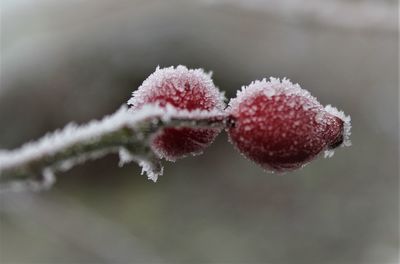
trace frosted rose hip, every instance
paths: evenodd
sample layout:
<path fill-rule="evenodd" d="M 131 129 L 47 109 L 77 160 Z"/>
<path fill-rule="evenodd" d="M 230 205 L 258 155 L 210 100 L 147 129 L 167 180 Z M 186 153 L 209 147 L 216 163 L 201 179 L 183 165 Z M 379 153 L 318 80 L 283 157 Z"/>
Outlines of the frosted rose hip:
<path fill-rule="evenodd" d="M 350 117 L 346 116 L 335 108 L 330 106 L 324 107 L 307 91 L 303 89 L 297 84 L 293 84 L 287 79 L 281 80 L 272 78 L 269 80 L 255 81 L 237 93 L 237 97 L 231 100 L 227 110 L 232 120 L 231 125 L 228 129 L 230 139 L 241 153 L 266 169 L 280 172 L 295 169 L 301 167 L 313 159 L 324 150 L 326 156 L 333 155 L 333 149 L 341 145 L 350 145 Z"/>
<path fill-rule="evenodd" d="M 207 74 L 201 69 L 196 69 L 192 70 L 180 65 L 175 68 L 171 67 L 161 69 L 157 67 L 156 71 L 148 77 L 138 89 L 133 92 L 133 96 L 128 102 L 133 109 L 138 109 L 147 104 L 155 104 L 161 107 L 171 106 L 180 110 L 194 111 L 198 110 L 209 111 L 219 111 L 221 114 L 225 106 L 224 101 L 224 97 L 215 86 L 211 78 L 211 74 Z M 195 128 L 181 127 L 179 128 L 165 128 L 154 138 L 151 144 L 154 151 L 162 158 L 172 161 L 186 156 L 190 154 L 194 155 L 202 152 L 215 138 L 221 130 L 217 128 Z"/>

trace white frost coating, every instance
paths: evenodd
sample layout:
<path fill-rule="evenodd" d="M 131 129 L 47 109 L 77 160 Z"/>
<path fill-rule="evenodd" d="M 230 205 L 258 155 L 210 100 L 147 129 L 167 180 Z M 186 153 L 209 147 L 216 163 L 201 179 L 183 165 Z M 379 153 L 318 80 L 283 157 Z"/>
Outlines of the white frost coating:
<path fill-rule="evenodd" d="M 297 95 L 308 99 L 312 102 L 318 103 L 317 99 L 310 94 L 307 90 L 301 88 L 299 84 L 293 84 L 288 78 L 283 78 L 282 81 L 278 78 L 270 77 L 269 81 L 265 78 L 261 80 L 257 80 L 252 82 L 246 86 L 242 86 L 241 90 L 237 90 L 237 96 L 229 102 L 228 111 L 230 108 L 233 112 L 238 108 L 240 103 L 247 99 L 260 94 L 261 93 L 269 97 L 282 94 L 289 95 Z M 316 105 L 306 105 L 303 107 L 313 107 Z"/>
<path fill-rule="evenodd" d="M 196 87 L 200 84 L 202 88 L 206 90 L 209 95 L 208 99 L 212 100 L 213 108 L 217 108 L 222 111 L 225 107 L 224 101 L 225 97 L 223 92 L 222 94 L 214 84 L 211 77 L 213 72 L 206 73 L 203 69 L 189 69 L 185 66 L 179 64 L 175 69 L 173 66 L 161 69 L 157 66 L 156 70 L 146 79 L 138 89 L 133 92 L 128 104 L 132 105 L 136 107 L 147 103 L 149 94 L 157 94 L 157 90 L 168 82 L 174 89 L 184 89 L 185 85 L 183 82 L 189 82 L 191 88 Z"/>
<path fill-rule="evenodd" d="M 146 160 L 143 160 L 139 162 L 139 164 L 142 168 L 142 173 L 141 171 L 142 176 L 145 172 L 147 176 L 147 177 L 154 182 L 156 182 L 159 176 L 162 176 L 163 172 L 163 167 L 159 164 L 155 164 Z"/>
<path fill-rule="evenodd" d="M 294 84 L 288 79 L 284 78 L 281 80 L 278 78 L 271 77 L 268 81 L 265 77 L 262 81 L 256 80 L 246 86 L 242 86 L 242 89 L 238 91 L 236 98 L 230 100 L 227 111 L 232 113 L 239 112 L 241 103 L 256 96 L 264 95 L 274 100 L 279 100 L 278 95 L 292 95 L 307 99 L 302 101 L 302 108 L 306 111 L 310 110 L 317 111 L 315 117 L 316 122 L 323 125 L 326 119 L 325 115 L 329 114 L 337 117 L 343 120 L 344 125 L 343 130 L 343 141 L 342 146 L 351 146 L 350 136 L 351 132 L 351 120 L 350 116 L 346 116 L 343 112 L 330 105 L 328 105 L 324 108 L 315 97 L 310 94 L 307 90 L 301 88 L 299 84 Z M 325 149 L 320 153 L 323 153 L 325 158 L 331 158 L 334 154 L 334 149 Z M 286 106 L 293 107 L 296 105 L 296 101 L 288 101 Z M 302 124 L 298 121 L 293 123 L 293 129 L 297 129 Z M 257 110 L 256 105 L 248 109 L 248 111 L 253 112 Z M 286 114 L 290 115 L 295 115 L 295 111 L 290 111 Z M 283 110 L 283 106 L 278 106 L 277 110 L 279 111 Z M 251 129 L 244 126 L 244 131 L 248 131 Z M 265 129 L 272 130 L 271 125 Z M 282 134 L 283 139 L 286 134 Z M 243 141 L 243 138 L 238 138 Z"/>
<path fill-rule="evenodd" d="M 92 121 L 88 124 L 79 126 L 73 123 L 66 126 L 65 128 L 46 135 L 37 141 L 28 143 L 17 149 L 13 150 L 0 150 L 0 177 L 2 171 L 19 166 L 30 160 L 39 159 L 43 156 L 50 156 L 61 151 L 69 146 L 83 142 L 89 142 L 95 140 L 103 135 L 116 131 L 124 127 L 128 127 L 135 129 L 136 124 L 148 118 L 159 118 L 164 122 L 169 122 L 172 118 L 193 120 L 194 124 L 196 119 L 204 119 L 224 115 L 222 110 L 204 111 L 197 110 L 193 111 L 179 110 L 169 105 L 163 108 L 153 105 L 146 105 L 139 110 L 134 111 L 123 106 L 113 114 L 105 117 L 99 121 Z M 95 151 L 87 154 L 83 154 L 61 162 L 55 165 L 54 169 L 62 171 L 67 170 L 76 165 L 84 162 L 90 159 L 97 159 L 111 152 L 116 152 L 120 151 L 120 165 L 132 161 L 136 161 L 148 175 L 149 179 L 156 181 L 158 176 L 162 174 L 163 169 L 142 157 L 132 156 L 128 151 L 118 148 L 109 148 L 111 149 Z M 16 190 L 29 188 L 34 190 L 43 188 L 43 183 L 31 181 L 15 182 L 11 185 L 7 185 L 7 189 L 11 188 Z M 49 177 L 49 169 L 46 169 L 42 175 L 47 182 L 52 182 L 53 177 Z"/>
<path fill-rule="evenodd" d="M 171 120 L 171 118 L 182 118 L 193 119 L 194 124 L 195 123 L 197 118 L 198 119 L 203 119 L 210 118 L 218 116 L 222 116 L 225 115 L 224 111 L 220 109 L 216 109 L 208 111 L 204 110 L 200 110 L 198 109 L 190 111 L 186 110 L 178 109 L 170 104 L 166 104 L 166 106 L 164 107 L 159 107 L 156 105 L 146 105 L 151 107 L 153 107 L 162 113 L 161 118 L 164 122 L 167 122 Z M 130 111 L 135 112 L 135 109 Z"/>
<path fill-rule="evenodd" d="M 226 115 L 224 111 L 219 109 L 207 110 L 200 110 L 198 109 L 190 111 L 186 110 L 178 109 L 170 104 L 166 104 L 166 105 L 162 107 L 164 113 L 160 117 L 162 121 L 167 123 L 165 127 L 168 127 L 168 122 L 170 122 L 171 118 L 180 119 L 187 119 L 187 122 L 181 124 L 177 123 L 173 123 L 174 128 L 195 126 L 197 125 L 199 120 L 206 120 L 214 118 L 221 118 L 225 119 Z M 167 155 L 162 149 L 156 147 L 152 144 L 150 144 L 153 151 L 159 159 L 164 159 L 171 162 L 175 162 L 177 158 L 172 158 Z M 190 155 L 194 156 L 202 154 L 204 148 L 209 144 L 192 140 L 192 144 L 197 144 L 198 146 L 202 146 L 200 151 L 194 151 L 189 154 L 180 157 L 186 157 Z M 149 141 L 152 142 L 156 138 L 164 132 L 161 128 L 160 130 L 153 134 Z M 218 130 L 222 130 L 222 126 L 220 127 L 214 127 L 211 129 Z M 137 111 L 133 109 L 129 111 Z"/>
<path fill-rule="evenodd" d="M 42 173 L 43 179 L 41 185 L 41 189 L 49 189 L 56 181 L 56 179 L 53 170 L 49 168 L 45 168 Z"/>
<path fill-rule="evenodd" d="M 159 176 L 162 176 L 163 172 L 163 168 L 159 162 L 158 160 L 152 161 L 149 160 L 139 156 L 131 154 L 129 151 L 122 147 L 121 147 L 119 151 L 119 166 L 121 167 L 126 164 L 135 161 L 142 169 L 141 175 L 146 174 L 148 178 L 154 182 L 156 182 Z"/>
<path fill-rule="evenodd" d="M 125 126 L 134 128 L 136 123 L 137 122 L 150 117 L 155 116 L 163 115 L 164 110 L 154 106 L 148 106 L 144 107 L 139 111 L 134 112 L 128 111 L 127 106 L 122 106 L 118 111 L 111 115 L 105 117 L 99 121 L 92 121 L 85 125 L 79 126 L 73 123 L 69 124 L 63 129 L 47 134 L 42 138 L 37 141 L 24 144 L 21 148 L 9 151 L 5 150 L 0 150 L 0 171 L 17 165 L 27 160 L 44 155 L 53 154 L 73 144 L 90 140 L 93 140 L 103 135 L 117 130 Z M 72 167 L 67 160 L 63 167 L 67 168 Z M 100 153 L 96 153 L 96 159 Z"/>
<path fill-rule="evenodd" d="M 119 150 L 118 155 L 119 153 L 119 167 L 121 167 L 128 163 L 132 162 L 136 160 L 134 156 L 127 150 L 125 148 L 121 147 Z"/>
<path fill-rule="evenodd" d="M 335 151 L 332 149 L 328 149 L 324 151 L 324 158 L 330 158 L 334 156 Z"/>
<path fill-rule="evenodd" d="M 222 115 L 225 108 L 224 96 L 214 84 L 211 77 L 211 73 L 205 73 L 203 69 L 189 69 L 185 66 L 180 65 L 175 68 L 173 66 L 161 69 L 158 66 L 155 71 L 147 78 L 137 90 L 132 93 L 132 96 L 128 102 L 134 112 L 149 104 L 153 104 L 165 108 L 165 115 L 161 116 L 163 122 L 169 122 L 170 115 L 181 114 L 195 118 L 199 115 L 208 112 L 208 116 Z M 196 139 L 200 136 L 194 136 L 193 139 L 188 136 L 182 138 L 182 144 L 187 144 L 191 146 L 187 149 L 186 153 L 173 154 L 172 148 L 178 149 L 178 146 L 173 147 L 160 145 L 156 143 L 151 145 L 153 151 L 157 154 L 159 158 L 163 158 L 169 161 L 174 161 L 179 158 L 182 158 L 190 154 L 195 155 L 201 153 L 201 149 L 209 145 L 218 133 L 217 129 L 206 131 L 208 139 L 207 144 L 198 144 Z M 158 137 L 154 137 L 152 143 L 158 141 L 166 130 L 159 130 Z M 176 125 L 182 128 L 192 126 L 190 122 Z M 193 119 L 193 126 L 197 122 Z M 167 132 L 166 136 L 172 135 Z"/>
<path fill-rule="evenodd" d="M 93 140 L 105 134 L 119 129 L 125 126 L 134 127 L 136 122 L 155 115 L 159 115 L 163 112 L 155 107 L 146 107 L 134 114 L 128 111 L 126 106 L 122 106 L 118 111 L 111 115 L 106 117 L 99 121 L 92 121 L 85 125 L 79 126 L 73 123 L 69 124 L 65 128 L 46 135 L 42 138 L 35 142 L 31 142 L 27 143 L 20 148 L 15 150 L 7 151 L 4 150 L 0 152 L 0 171 L 17 165 L 27 160 L 46 155 L 53 154 L 73 144 L 86 141 Z M 70 167 L 71 166 L 65 163 L 65 168 Z"/>
<path fill-rule="evenodd" d="M 351 118 L 349 115 L 345 115 L 345 113 L 330 105 L 328 105 L 325 107 L 325 111 L 326 111 L 332 115 L 337 117 L 341 119 L 344 123 L 343 136 L 343 142 L 342 146 L 348 147 L 352 145 L 350 138 L 351 132 Z"/>
<path fill-rule="evenodd" d="M 151 161 L 142 157 L 135 155 L 134 155 L 124 148 L 122 146 L 119 151 L 119 166 L 121 167 L 126 164 L 134 161 L 135 162 L 142 168 L 141 176 L 142 175 L 146 172 L 147 177 L 154 182 L 156 182 L 159 176 L 162 176 L 163 172 L 163 168 L 159 162 L 160 161 Z M 154 164 L 157 162 L 159 164 Z"/>

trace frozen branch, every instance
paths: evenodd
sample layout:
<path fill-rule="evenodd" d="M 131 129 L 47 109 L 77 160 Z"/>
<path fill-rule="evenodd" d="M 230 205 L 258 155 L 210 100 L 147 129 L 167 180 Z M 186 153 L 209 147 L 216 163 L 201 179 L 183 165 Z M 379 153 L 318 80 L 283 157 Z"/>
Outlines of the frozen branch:
<path fill-rule="evenodd" d="M 133 160 L 137 162 L 150 179 L 154 181 L 162 174 L 162 167 L 159 159 L 150 147 L 150 141 L 153 135 L 163 128 L 168 127 L 210 127 L 222 129 L 225 125 L 226 116 L 222 112 L 196 111 L 178 111 L 172 107 L 161 108 L 154 106 L 147 106 L 137 111 L 128 110 L 124 105 L 117 112 L 98 121 L 92 121 L 85 125 L 69 124 L 63 129 L 47 135 L 35 142 L 28 143 L 17 149 L 10 151 L 0 151 L 0 191 L 28 189 L 37 190 L 50 187 L 54 180 L 54 172 L 67 170 L 76 165 L 91 159 L 96 159 L 110 153 L 120 153 L 120 165 Z"/>

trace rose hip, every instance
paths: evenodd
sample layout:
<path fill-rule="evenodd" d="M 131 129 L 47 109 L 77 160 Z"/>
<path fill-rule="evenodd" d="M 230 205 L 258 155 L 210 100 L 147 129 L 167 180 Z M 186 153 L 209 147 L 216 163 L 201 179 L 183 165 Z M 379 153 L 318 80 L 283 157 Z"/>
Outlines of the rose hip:
<path fill-rule="evenodd" d="M 227 110 L 231 120 L 230 125 L 227 129 L 229 134 L 230 140 L 243 155 L 268 170 L 280 172 L 296 169 L 303 166 L 315 158 L 320 152 L 325 152 L 325 156 L 332 156 L 334 148 L 342 145 L 346 146 L 350 145 L 350 117 L 346 116 L 335 108 L 330 106 L 324 107 L 307 91 L 303 89 L 297 84 L 293 84 L 287 79 L 281 80 L 273 78 L 269 80 L 255 81 L 238 92 L 237 97 L 231 100 Z"/>
<path fill-rule="evenodd" d="M 138 89 L 133 92 L 133 96 L 128 102 L 133 109 L 138 109 L 147 104 L 154 104 L 164 108 L 168 106 L 171 106 L 178 110 L 194 111 L 198 110 L 207 111 L 223 111 L 225 107 L 223 96 L 213 82 L 210 74 L 205 73 L 202 69 L 189 69 L 182 65 L 175 67 L 170 67 L 161 69 L 157 67 L 156 71 L 148 77 Z M 221 129 L 217 128 L 200 128 L 181 127 L 177 128 L 165 128 L 156 135 L 151 143 L 152 148 L 159 157 L 172 161 L 186 156 L 190 154 L 194 155 L 199 154 L 211 143 L 219 133 Z"/>

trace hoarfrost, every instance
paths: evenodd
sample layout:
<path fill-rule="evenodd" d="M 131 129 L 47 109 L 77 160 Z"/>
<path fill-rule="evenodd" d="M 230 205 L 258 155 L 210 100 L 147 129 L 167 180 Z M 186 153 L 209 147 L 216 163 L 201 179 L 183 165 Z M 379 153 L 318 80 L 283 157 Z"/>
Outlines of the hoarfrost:
<path fill-rule="evenodd" d="M 271 168 L 281 171 L 298 168 L 323 153 L 325 157 L 332 157 L 335 152 L 331 149 L 334 145 L 333 140 L 340 144 L 342 133 L 344 138 L 343 146 L 350 146 L 350 117 L 333 107 L 329 105 L 324 108 L 308 91 L 301 88 L 299 84 L 294 84 L 288 79 L 272 78 L 254 81 L 237 92 L 237 97 L 230 101 L 227 111 L 236 118 L 236 124 L 229 130 L 230 136 L 235 140 L 234 145 L 242 152 L 252 160 L 264 167 Z M 309 155 L 301 161 L 296 160 L 299 155 L 295 154 Z M 293 153 L 293 162 L 289 164 L 288 159 Z M 336 119 L 332 115 L 342 119 L 344 125 Z M 253 111 L 255 105 L 260 109 Z"/>
<path fill-rule="evenodd" d="M 127 106 L 123 106 L 113 114 L 105 117 L 98 121 L 92 121 L 87 124 L 79 126 L 74 123 L 66 125 L 65 128 L 48 134 L 36 141 L 27 143 L 15 150 L 0 150 L 0 178 L 2 173 L 10 169 L 21 166 L 30 161 L 39 160 L 45 157 L 49 157 L 61 152 L 67 148 L 83 142 L 93 142 L 97 140 L 102 136 L 119 130 L 125 127 L 129 128 L 136 132 L 138 136 L 138 140 L 150 140 L 150 137 L 146 139 L 144 133 L 137 128 L 137 124 L 146 120 L 156 123 L 161 120 L 168 127 L 168 122 L 172 119 L 182 119 L 193 120 L 193 125 L 196 125 L 196 119 L 204 119 L 224 115 L 223 111 L 218 109 L 211 111 L 194 110 L 196 111 L 179 110 L 169 104 L 162 108 L 155 105 L 146 105 L 139 110 L 128 109 Z M 45 169 L 41 175 L 43 182 L 39 181 L 29 180 L 21 182 L 13 182 L 9 184 L 3 184 L 2 189 L 18 191 L 23 189 L 40 190 L 49 186 L 55 181 L 53 170 L 64 171 L 68 170 L 74 166 L 91 159 L 97 159 L 109 153 L 119 153 L 120 159 L 120 166 L 128 162 L 135 161 L 143 168 L 142 174 L 147 173 L 149 179 L 156 181 L 158 177 L 162 174 L 163 170 L 158 161 L 153 161 L 146 157 L 150 155 L 141 153 L 136 156 L 123 148 L 115 147 L 109 147 L 109 148 L 78 155 L 69 159 L 60 161 Z M 149 144 L 149 142 L 143 142 L 143 144 Z"/>
<path fill-rule="evenodd" d="M 135 161 L 142 169 L 141 175 L 146 174 L 148 178 L 149 179 L 155 182 L 156 182 L 159 176 L 162 176 L 163 172 L 163 167 L 159 161 L 160 160 L 143 157 L 136 155 L 133 154 L 125 148 L 121 147 L 119 150 L 119 165 L 120 167 L 128 163 Z"/>
<path fill-rule="evenodd" d="M 35 142 L 31 142 L 27 143 L 20 148 L 15 150 L 7 151 L 6 150 L 0 151 L 0 171 L 16 166 L 27 160 L 31 160 L 46 155 L 51 155 L 69 146 L 82 142 L 94 140 L 103 135 L 122 128 L 124 126 L 133 128 L 137 122 L 153 116 L 161 115 L 163 113 L 162 109 L 152 106 L 148 106 L 139 111 L 134 114 L 128 111 L 126 106 L 122 106 L 118 111 L 111 115 L 106 117 L 99 121 L 92 121 L 85 125 L 79 126 L 73 123 L 67 125 L 64 129 L 55 131 L 55 132 L 46 134 L 44 137 Z M 77 161 L 66 161 L 66 163 L 61 166 L 67 169 Z M 101 153 L 95 153 L 93 158 L 97 158 Z M 82 156 L 79 160 L 87 158 Z"/>
<path fill-rule="evenodd" d="M 280 99 L 276 96 L 281 94 L 288 95 L 294 95 L 309 99 L 312 102 L 318 102 L 316 98 L 311 95 L 307 90 L 301 88 L 299 84 L 293 84 L 289 79 L 285 78 L 281 80 L 278 78 L 270 77 L 269 80 L 265 78 L 260 81 L 258 80 L 252 82 L 246 86 L 242 86 L 241 90 L 238 90 L 236 98 L 232 99 L 229 104 L 228 109 L 232 109 L 233 112 L 239 105 L 239 103 L 247 99 L 257 95 L 262 94 L 266 95 L 267 97 L 271 97 L 275 96 L 275 101 Z M 306 107 L 313 107 L 309 103 Z"/>
<path fill-rule="evenodd" d="M 324 151 L 324 158 L 330 158 L 334 156 L 335 151 L 332 149 L 328 149 Z"/>
<path fill-rule="evenodd" d="M 127 150 L 125 148 L 121 147 L 119 150 L 118 155 L 119 153 L 119 166 L 121 167 L 128 163 L 132 162 L 136 160 L 134 156 Z"/>
<path fill-rule="evenodd" d="M 148 179 L 153 180 L 151 181 L 156 182 L 159 176 L 162 176 L 163 172 L 163 168 L 159 162 L 151 162 L 147 160 L 143 160 L 139 162 L 139 164 L 142 168 L 142 170 L 141 174 L 143 175 L 144 173 L 147 175 Z"/>
<path fill-rule="evenodd" d="M 160 97 L 171 97 L 169 98 L 177 97 L 175 90 L 180 91 L 189 90 L 195 87 L 200 91 L 204 91 L 204 95 L 199 98 L 203 105 L 203 109 L 212 109 L 216 108 L 222 111 L 225 107 L 224 101 L 225 99 L 224 93 L 221 93 L 214 84 L 211 77 L 213 72 L 206 73 L 203 69 L 189 69 L 185 66 L 179 64 L 176 68 L 172 66 L 170 67 L 160 69 L 159 65 L 156 69 L 142 84 L 138 89 L 133 92 L 128 104 L 133 106 L 133 108 L 139 108 L 148 103 L 150 97 L 156 97 L 159 95 L 163 95 Z M 168 89 L 160 90 L 164 87 L 168 87 Z"/>
<path fill-rule="evenodd" d="M 335 116 L 339 118 L 344 122 L 343 141 L 343 146 L 348 147 L 352 145 L 350 138 L 351 132 L 351 118 L 349 115 L 345 115 L 345 113 L 330 105 L 328 105 L 325 107 L 325 111 L 326 111 L 334 116 Z"/>
<path fill-rule="evenodd" d="M 325 118 L 325 113 L 323 112 L 318 112 L 315 116 L 315 121 L 320 124 L 323 122 L 324 122 Z"/>

